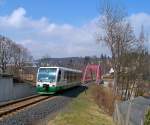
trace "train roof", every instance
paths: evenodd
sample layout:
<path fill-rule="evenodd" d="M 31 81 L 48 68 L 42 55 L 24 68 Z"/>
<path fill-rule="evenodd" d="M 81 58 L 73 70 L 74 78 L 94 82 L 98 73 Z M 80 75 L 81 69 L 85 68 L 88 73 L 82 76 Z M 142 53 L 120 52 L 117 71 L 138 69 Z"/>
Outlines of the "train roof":
<path fill-rule="evenodd" d="M 38 67 L 41 68 L 57 68 L 69 71 L 77 72 L 82 73 L 82 72 L 83 71 L 74 69 L 63 67 Z"/>

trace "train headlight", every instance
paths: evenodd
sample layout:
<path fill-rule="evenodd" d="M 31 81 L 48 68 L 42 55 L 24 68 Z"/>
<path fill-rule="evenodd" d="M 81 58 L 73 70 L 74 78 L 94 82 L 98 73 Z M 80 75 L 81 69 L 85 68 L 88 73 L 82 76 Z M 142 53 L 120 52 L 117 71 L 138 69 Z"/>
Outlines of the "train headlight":
<path fill-rule="evenodd" d="M 41 86 L 40 83 L 37 83 L 36 86 L 39 87 Z"/>
<path fill-rule="evenodd" d="M 38 82 L 42 82 L 42 80 L 38 80 Z"/>

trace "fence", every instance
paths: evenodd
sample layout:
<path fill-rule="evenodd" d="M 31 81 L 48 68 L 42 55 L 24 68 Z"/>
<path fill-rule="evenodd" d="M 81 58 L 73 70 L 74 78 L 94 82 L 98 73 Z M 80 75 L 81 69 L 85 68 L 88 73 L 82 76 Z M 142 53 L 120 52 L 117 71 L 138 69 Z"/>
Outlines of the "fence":
<path fill-rule="evenodd" d="M 150 99 L 147 99 L 143 97 L 138 97 L 134 99 L 133 100 L 121 102 L 119 104 L 118 101 L 115 105 L 115 110 L 113 116 L 114 120 L 116 123 L 116 125 L 143 125 L 144 123 L 144 118 L 145 112 L 149 106 L 150 104 Z"/>

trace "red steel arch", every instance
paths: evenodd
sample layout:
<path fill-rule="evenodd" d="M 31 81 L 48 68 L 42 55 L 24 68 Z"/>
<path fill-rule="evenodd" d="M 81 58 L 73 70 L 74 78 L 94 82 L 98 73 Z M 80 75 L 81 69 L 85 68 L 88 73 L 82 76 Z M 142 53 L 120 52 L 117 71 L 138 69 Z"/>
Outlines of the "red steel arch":
<path fill-rule="evenodd" d="M 89 81 L 95 80 L 97 84 L 98 82 L 98 85 L 101 81 L 102 70 L 100 65 L 92 64 L 88 64 L 84 70 L 83 72 L 82 83 L 85 83 Z"/>

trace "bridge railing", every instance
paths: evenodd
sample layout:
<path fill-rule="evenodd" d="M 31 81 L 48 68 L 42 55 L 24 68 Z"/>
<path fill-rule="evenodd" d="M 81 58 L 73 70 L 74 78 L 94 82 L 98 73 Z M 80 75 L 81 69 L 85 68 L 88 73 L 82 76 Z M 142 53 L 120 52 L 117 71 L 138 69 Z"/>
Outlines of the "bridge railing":
<path fill-rule="evenodd" d="M 83 76 L 81 81 L 83 82 L 81 83 L 85 83 L 89 81 L 95 81 L 97 84 L 101 82 L 102 70 L 100 65 L 92 64 L 88 64 L 83 71 Z"/>

